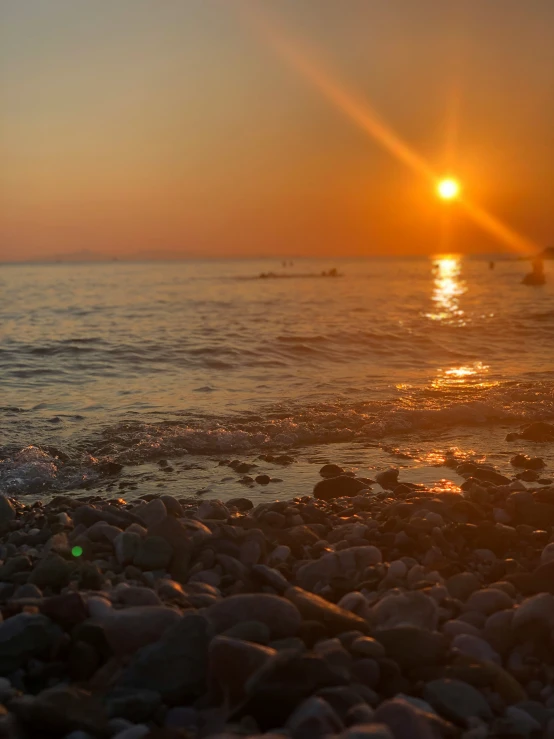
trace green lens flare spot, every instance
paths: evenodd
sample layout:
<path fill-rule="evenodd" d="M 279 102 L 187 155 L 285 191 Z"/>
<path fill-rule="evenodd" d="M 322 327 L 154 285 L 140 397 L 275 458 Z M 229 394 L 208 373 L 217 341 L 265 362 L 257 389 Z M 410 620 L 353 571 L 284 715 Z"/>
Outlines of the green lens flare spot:
<path fill-rule="evenodd" d="M 79 557 L 83 554 L 83 550 L 81 546 L 74 546 L 71 551 L 72 555 L 75 557 Z"/>

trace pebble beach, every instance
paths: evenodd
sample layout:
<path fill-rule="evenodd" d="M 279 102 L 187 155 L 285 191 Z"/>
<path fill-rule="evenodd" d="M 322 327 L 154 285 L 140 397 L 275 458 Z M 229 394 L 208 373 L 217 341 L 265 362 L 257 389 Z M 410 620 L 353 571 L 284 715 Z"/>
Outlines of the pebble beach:
<path fill-rule="evenodd" d="M 322 466 L 311 495 L 254 504 L 247 496 L 221 501 L 151 493 L 127 502 L 123 498 L 55 496 L 44 502 L 0 497 L 0 736 L 12 739 L 47 737 L 65 739 L 214 738 L 255 737 L 303 739 L 408 739 L 505 737 L 554 738 L 554 673 L 552 662 L 554 615 L 554 485 L 546 483 L 541 452 L 554 438 L 554 426 L 536 422 L 510 435 L 512 475 L 505 475 L 486 463 L 462 462 L 455 471 L 464 479 L 459 492 L 430 490 L 390 467 L 367 479 L 332 464 Z M 535 443 L 537 456 L 516 453 L 519 439 Z"/>

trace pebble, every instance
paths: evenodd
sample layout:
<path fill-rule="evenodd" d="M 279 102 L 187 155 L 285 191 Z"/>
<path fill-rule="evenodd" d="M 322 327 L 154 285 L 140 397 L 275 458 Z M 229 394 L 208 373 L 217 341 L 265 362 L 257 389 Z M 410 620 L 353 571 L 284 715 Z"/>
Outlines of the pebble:
<path fill-rule="evenodd" d="M 295 635 L 300 627 L 301 617 L 297 607 L 287 599 L 274 595 L 259 593 L 255 594 L 243 594 L 233 595 L 215 603 L 207 609 L 206 616 L 218 633 L 222 632 L 243 621 L 252 620 L 260 621 L 268 627 L 273 638 L 280 638 Z"/>
<path fill-rule="evenodd" d="M 418 708 L 404 699 L 398 697 L 384 702 L 375 710 L 374 719 L 377 724 L 381 723 L 388 727 L 395 739 L 434 739 L 442 734 L 436 728 L 436 717 Z"/>
<path fill-rule="evenodd" d="M 464 654 L 480 661 L 491 661 L 501 665 L 502 661 L 498 653 L 492 648 L 488 642 L 478 636 L 470 634 L 459 634 L 453 638 L 451 644 L 452 648 L 458 650 Z"/>
<path fill-rule="evenodd" d="M 513 606 L 513 600 L 503 591 L 491 588 L 485 588 L 485 589 L 473 592 L 465 603 L 465 609 L 468 611 L 476 611 L 482 613 L 487 616 L 495 612 L 509 608 Z"/>
<path fill-rule="evenodd" d="M 313 491 L 314 497 L 319 499 L 328 501 L 340 497 L 351 497 L 356 495 L 362 490 L 367 489 L 367 484 L 350 476 L 342 475 L 341 476 L 326 478 L 315 484 Z"/>
<path fill-rule="evenodd" d="M 284 593 L 285 597 L 296 606 L 303 619 L 309 621 L 313 620 L 323 624 L 329 634 L 333 635 L 352 630 L 368 631 L 367 621 L 351 611 L 331 603 L 325 599 L 299 588 L 289 588 Z"/>
<path fill-rule="evenodd" d="M 30 658 L 39 656 L 52 649 L 61 638 L 63 633 L 61 629 L 48 618 L 40 614 L 23 612 L 6 619 L 0 626 L 0 675 L 7 676 L 24 665 Z"/>
<path fill-rule="evenodd" d="M 445 660 L 447 649 L 447 640 L 442 634 L 413 626 L 401 626 L 388 629 L 378 629 L 373 632 L 373 636 L 382 644 L 386 651 L 387 656 L 396 661 L 401 667 L 408 669 L 421 665 L 435 665 L 440 664 Z"/>
<path fill-rule="evenodd" d="M 384 471 L 378 473 L 375 477 L 376 482 L 385 490 L 394 489 L 398 484 L 399 469 L 391 468 Z"/>
<path fill-rule="evenodd" d="M 339 739 L 395 739 L 395 737 L 390 730 L 385 724 L 367 723 L 360 723 L 355 726 L 345 730 L 339 735 Z"/>
<path fill-rule="evenodd" d="M 144 522 L 147 528 L 151 527 L 159 523 L 165 519 L 167 515 L 167 510 L 165 504 L 160 498 L 156 498 L 136 509 L 136 513 L 140 519 Z"/>
<path fill-rule="evenodd" d="M 344 474 L 344 469 L 338 465 L 334 464 L 326 464 L 320 469 L 319 474 L 325 478 L 336 477 L 340 476 Z"/>
<path fill-rule="evenodd" d="M 250 642 L 219 635 L 212 639 L 209 649 L 208 675 L 210 680 L 218 685 L 221 692 L 221 698 L 226 700 L 231 707 L 239 705 L 246 697 L 246 685 L 248 678 L 275 656 L 276 651 L 271 648 Z"/>
<path fill-rule="evenodd" d="M 143 737 L 147 737 L 150 733 L 150 728 L 146 725 L 135 725 L 124 730 L 114 735 L 114 739 L 142 739 Z"/>
<path fill-rule="evenodd" d="M 137 567 L 143 570 L 163 570 L 168 567 L 173 555 L 173 549 L 171 545 L 167 540 L 160 536 L 148 536 L 140 541 L 136 552 L 133 559 L 133 564 Z"/>
<path fill-rule="evenodd" d="M 126 608 L 122 610 L 113 610 L 101 620 L 107 641 L 114 654 L 121 655 L 134 653 L 146 645 L 158 641 L 169 628 L 181 620 L 181 614 L 175 609 L 164 606 L 138 606 Z"/>
<path fill-rule="evenodd" d="M 501 721 L 501 726 L 503 731 L 512 736 L 529 737 L 537 732 L 541 731 L 541 724 L 524 710 L 515 706 L 508 706 Z"/>
<path fill-rule="evenodd" d="M 480 582 L 477 576 L 470 572 L 463 572 L 449 578 L 446 582 L 446 586 L 449 592 L 452 597 L 465 602 L 474 592 L 478 590 L 480 586 Z"/>
<path fill-rule="evenodd" d="M 355 639 L 350 646 L 350 650 L 354 655 L 376 659 L 384 658 L 386 653 L 382 644 L 372 637 L 366 637 L 362 636 Z"/>
<path fill-rule="evenodd" d="M 396 626 L 410 625 L 427 629 L 434 631 L 438 624 L 439 613 L 437 603 L 431 598 L 419 591 L 409 592 L 394 591 L 384 596 L 371 610 L 371 620 L 378 628 L 392 628 Z"/>
<path fill-rule="evenodd" d="M 10 500 L 4 495 L 0 495 L 0 535 L 10 530 L 12 521 L 14 521 L 16 517 L 16 512 L 14 507 Z"/>
<path fill-rule="evenodd" d="M 423 693 L 425 699 L 444 717 L 465 726 L 470 718 L 478 717 L 484 720 L 492 720 L 493 714 L 485 698 L 476 688 L 460 680 L 438 679 L 430 682 L 425 685 Z"/>
<path fill-rule="evenodd" d="M 343 727 L 341 720 L 325 700 L 319 697 L 310 697 L 298 706 L 288 719 L 286 727 L 293 739 L 308 739 L 311 737 L 321 737 L 341 731 Z"/>
<path fill-rule="evenodd" d="M 192 612 L 182 617 L 155 642 L 136 652 L 120 676 L 116 685 L 122 688 L 147 689 L 159 693 L 165 701 L 177 702 L 186 697 L 200 694 L 204 688 L 207 671 L 209 637 L 208 632 L 208 622 L 201 616 Z"/>
<path fill-rule="evenodd" d="M 310 562 L 300 567 L 296 574 L 298 585 L 307 590 L 311 590 L 319 583 L 327 583 L 334 578 L 341 577 L 347 578 L 372 565 L 382 562 L 382 555 L 377 547 L 369 545 L 349 548 L 323 555 L 320 559 Z"/>
<path fill-rule="evenodd" d="M 330 494 L 254 504 L 246 498 L 224 501 L 149 496 L 148 502 L 90 500 L 82 506 L 60 496 L 35 507 L 17 500 L 0 507 L 9 521 L 0 537 L 0 684 L 0 736 L 7 722 L 22 724 L 21 734 L 95 739 L 132 732 L 169 736 L 180 730 L 213 736 L 304 737 L 423 739 L 499 736 L 554 736 L 552 677 L 542 644 L 549 643 L 554 625 L 554 492 L 500 476 L 490 466 L 463 463 L 463 496 L 399 483 L 394 470 L 379 479 L 394 493 L 368 492 L 370 481 L 337 469 L 317 483 Z M 81 546 L 81 556 L 72 558 L 70 548 Z"/>

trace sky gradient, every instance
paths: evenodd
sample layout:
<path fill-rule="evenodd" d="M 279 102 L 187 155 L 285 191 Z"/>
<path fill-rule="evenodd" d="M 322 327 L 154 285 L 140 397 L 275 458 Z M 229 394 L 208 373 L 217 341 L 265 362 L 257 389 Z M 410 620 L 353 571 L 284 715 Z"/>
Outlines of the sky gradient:
<path fill-rule="evenodd" d="M 458 252 L 499 251 L 508 248 L 455 209 L 437 200 L 428 182 L 360 128 L 277 51 L 282 40 L 308 56 L 316 67 L 377 113 L 382 121 L 437 172 L 458 176 L 471 200 L 541 248 L 554 240 L 554 5 L 552 0 L 459 1 L 419 0 L 147 0 L 0 0 L 0 260 L 17 261 L 87 251 L 118 257 L 419 254 L 441 251 L 446 207 L 452 230 L 450 245 Z"/>

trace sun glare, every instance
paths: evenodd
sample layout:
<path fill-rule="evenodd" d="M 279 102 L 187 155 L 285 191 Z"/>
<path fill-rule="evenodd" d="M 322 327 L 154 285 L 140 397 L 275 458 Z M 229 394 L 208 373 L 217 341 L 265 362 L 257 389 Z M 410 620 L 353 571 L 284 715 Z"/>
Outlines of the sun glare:
<path fill-rule="evenodd" d="M 460 186 L 457 180 L 451 178 L 447 178 L 442 180 L 438 183 L 437 190 L 438 194 L 442 199 L 447 200 L 451 200 L 456 198 L 459 194 L 460 190 Z"/>

